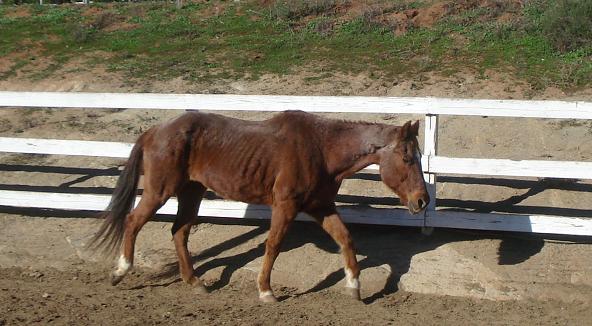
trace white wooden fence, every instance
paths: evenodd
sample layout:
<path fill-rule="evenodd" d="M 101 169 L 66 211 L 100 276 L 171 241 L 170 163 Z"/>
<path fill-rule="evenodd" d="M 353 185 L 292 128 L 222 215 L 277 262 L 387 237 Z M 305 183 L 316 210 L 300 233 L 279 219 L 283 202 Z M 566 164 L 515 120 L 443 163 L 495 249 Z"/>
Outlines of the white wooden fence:
<path fill-rule="evenodd" d="M 455 115 L 529 118 L 592 119 L 592 103 L 586 102 L 491 100 L 469 100 L 434 98 L 291 96 L 222 95 L 183 94 L 70 93 L 52 92 L 0 92 L 0 107 L 100 108 L 225 110 L 232 111 L 280 111 L 294 109 L 303 109 L 310 112 L 386 113 L 425 114 L 425 138 L 423 162 L 425 177 L 433 199 L 424 216 L 411 216 L 404 209 L 344 208 L 340 211 L 347 223 L 357 223 L 433 227 L 445 227 L 592 236 L 592 218 L 539 215 L 501 214 L 462 212 L 436 210 L 435 189 L 438 174 L 447 174 L 592 179 L 592 162 L 566 162 L 552 161 L 458 158 L 445 157 L 437 155 L 438 115 Z M 126 158 L 133 144 L 111 142 L 12 138 L 0 137 L 0 152 L 49 154 Z M 109 200 L 109 196 L 82 194 L 52 194 L 17 191 L 0 191 L 0 205 L 8 206 L 74 210 L 104 210 Z M 241 218 L 269 218 L 269 211 L 266 207 L 211 199 L 202 203 L 200 215 L 218 217 Z M 158 212 L 164 214 L 176 214 L 176 202 L 172 199 Z"/>

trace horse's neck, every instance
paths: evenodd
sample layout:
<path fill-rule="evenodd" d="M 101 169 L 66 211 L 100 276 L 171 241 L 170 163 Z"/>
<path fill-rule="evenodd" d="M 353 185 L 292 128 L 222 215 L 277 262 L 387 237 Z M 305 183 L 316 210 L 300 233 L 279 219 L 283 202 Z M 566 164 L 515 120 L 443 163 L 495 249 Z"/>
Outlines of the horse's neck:
<path fill-rule="evenodd" d="M 387 145 L 395 127 L 382 124 L 369 124 L 365 123 L 343 122 L 345 123 L 327 134 L 325 147 L 328 171 L 339 182 L 368 166 L 372 164 L 377 164 L 379 159 L 377 150 Z"/>

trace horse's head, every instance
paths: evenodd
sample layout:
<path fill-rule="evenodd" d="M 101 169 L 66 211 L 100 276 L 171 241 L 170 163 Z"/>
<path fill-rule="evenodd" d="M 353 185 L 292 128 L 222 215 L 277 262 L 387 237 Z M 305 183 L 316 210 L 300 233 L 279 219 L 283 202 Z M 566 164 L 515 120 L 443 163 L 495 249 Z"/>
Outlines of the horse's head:
<path fill-rule="evenodd" d="M 405 125 L 397 129 L 394 139 L 386 146 L 378 150 L 379 158 L 380 174 L 383 182 L 394 191 L 404 205 L 406 205 L 412 214 L 417 214 L 427 207 L 430 199 L 425 186 L 421 164 L 421 155 L 419 151 L 417 136 L 418 136 L 419 120 L 412 124 L 409 120 Z"/>

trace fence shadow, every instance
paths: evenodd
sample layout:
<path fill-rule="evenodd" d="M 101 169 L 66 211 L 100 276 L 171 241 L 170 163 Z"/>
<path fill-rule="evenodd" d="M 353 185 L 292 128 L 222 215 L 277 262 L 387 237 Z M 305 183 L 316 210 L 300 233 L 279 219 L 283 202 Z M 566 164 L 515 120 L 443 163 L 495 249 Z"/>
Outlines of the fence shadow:
<path fill-rule="evenodd" d="M 576 180 L 546 179 L 538 181 L 513 179 L 439 176 L 438 183 L 452 183 L 470 185 L 479 185 L 500 186 L 516 189 L 527 190 L 523 194 L 515 195 L 499 201 L 491 202 L 475 200 L 444 198 L 438 200 L 438 206 L 457 211 L 463 211 L 481 213 L 504 213 L 552 215 L 572 217 L 592 217 L 592 209 L 584 209 L 536 205 L 518 205 L 526 199 L 550 189 L 583 192 L 588 193 L 592 192 L 592 183 L 581 183 Z M 0 172 L 10 172 L 15 171 L 75 175 L 80 176 L 74 180 L 62 183 L 56 186 L 17 184 L 6 184 L 0 183 L 0 190 L 39 192 L 94 194 L 110 195 L 113 188 L 101 186 L 80 186 L 76 184 L 101 176 L 117 176 L 120 172 L 118 167 L 100 168 L 79 168 L 75 167 L 41 166 L 0 164 Z M 337 202 L 353 207 L 369 207 L 373 205 L 379 205 L 396 206 L 401 204 L 395 196 L 378 197 L 369 197 L 357 195 L 346 195 L 342 194 L 337 197 Z M 353 178 L 363 180 L 380 181 L 378 173 L 357 173 Z M 209 191 L 204 198 L 209 199 L 221 199 Z"/>
<path fill-rule="evenodd" d="M 489 202 L 474 200 L 442 199 L 438 199 L 438 206 L 451 208 L 458 211 L 469 211 L 477 213 L 490 213 L 495 212 L 504 213 L 527 214 L 554 215 L 572 217 L 592 217 L 592 209 L 584 209 L 548 206 L 518 205 L 525 200 L 547 190 L 561 190 L 588 193 L 592 192 L 592 183 L 581 183 L 577 180 L 571 179 L 556 179 L 526 180 L 494 178 L 453 177 L 449 176 L 439 177 L 439 182 L 446 183 L 453 183 L 469 185 L 484 185 L 508 187 L 508 188 L 526 190 L 524 193 L 512 196 L 505 199 L 493 202 Z"/>
<path fill-rule="evenodd" d="M 447 243 L 485 239 L 499 239 L 498 265 L 511 265 L 523 262 L 541 251 L 548 235 L 518 234 L 503 232 L 474 231 L 470 233 L 451 230 L 438 230 L 433 236 L 425 237 L 415 228 L 356 225 L 349 225 L 358 253 L 366 258 L 359 261 L 362 270 L 388 264 L 392 271 L 384 288 L 366 297 L 363 302 L 369 303 L 398 290 L 398 283 L 402 275 L 409 271 L 412 257 L 419 253 L 433 250 Z M 586 184 L 571 180 L 565 181 L 536 181 L 494 178 L 448 177 L 439 177 L 439 182 L 500 186 L 526 190 L 523 194 L 515 195 L 496 202 L 487 202 L 471 200 L 439 199 L 438 203 L 451 209 L 485 213 L 492 212 L 550 214 L 568 216 L 592 217 L 592 210 L 542 206 L 518 206 L 523 200 L 549 189 L 592 192 L 592 184 Z M 245 220 L 232 220 L 216 218 L 204 218 L 204 222 L 223 224 L 250 224 L 258 227 L 207 249 L 192 257 L 198 276 L 213 268 L 224 267 L 221 276 L 209 289 L 216 290 L 228 285 L 233 273 L 264 254 L 264 241 L 244 252 L 225 257 L 217 257 L 232 248 L 252 240 L 266 233 L 269 221 Z M 117 176 L 120 170 L 116 167 L 100 169 L 15 165 L 0 164 L 0 171 L 20 171 L 80 175 L 77 179 L 54 186 L 41 186 L 17 184 L 0 184 L 0 190 L 18 190 L 22 191 L 109 194 L 113 191 L 108 187 L 88 187 L 75 185 L 97 176 Z M 294 250 L 310 243 L 327 252 L 337 253 L 339 248 L 323 230 L 314 223 L 296 222 L 289 232 L 282 247 L 282 251 Z M 94 217 L 98 212 L 57 210 L 0 206 L 0 213 L 19 214 L 43 217 Z M 376 205 L 393 205 L 397 201 L 392 197 L 368 197 L 353 195 L 339 195 L 337 199 L 339 203 L 350 206 L 365 207 Z M 337 269 L 323 279 L 305 293 L 320 291 L 333 286 L 344 277 L 343 269 Z M 174 260 L 155 279 L 176 278 L 178 274 L 177 264 Z M 379 180 L 377 174 L 361 173 L 354 177 L 365 180 Z M 159 221 L 173 221 L 175 216 L 156 216 Z M 592 243 L 591 238 L 579 237 L 571 239 L 584 243 Z M 218 199 L 213 193 L 207 192 L 206 199 Z"/>

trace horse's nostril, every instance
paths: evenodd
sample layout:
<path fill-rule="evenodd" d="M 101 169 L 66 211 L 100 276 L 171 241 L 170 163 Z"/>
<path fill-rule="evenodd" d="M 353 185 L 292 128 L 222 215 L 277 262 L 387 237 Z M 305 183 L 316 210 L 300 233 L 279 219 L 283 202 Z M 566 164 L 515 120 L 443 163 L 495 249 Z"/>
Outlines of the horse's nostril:
<path fill-rule="evenodd" d="M 423 209 L 425 207 L 426 203 L 421 199 L 418 200 L 418 205 L 420 209 Z"/>

